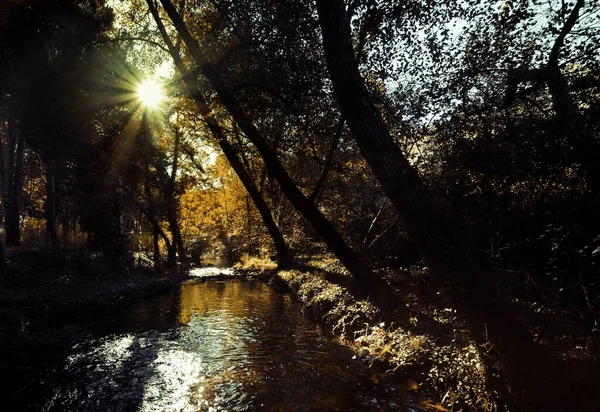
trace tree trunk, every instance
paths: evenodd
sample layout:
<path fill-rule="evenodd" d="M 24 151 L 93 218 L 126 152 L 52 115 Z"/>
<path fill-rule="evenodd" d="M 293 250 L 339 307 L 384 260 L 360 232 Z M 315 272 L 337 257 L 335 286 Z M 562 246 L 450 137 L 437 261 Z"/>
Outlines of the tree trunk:
<path fill-rule="evenodd" d="M 270 210 L 255 184 L 252 178 L 247 172 L 242 163 L 237 156 L 235 150 L 227 140 L 221 138 L 219 145 L 223 152 L 253 201 L 262 218 L 273 241 L 278 258 L 278 266 L 281 268 L 287 266 L 290 262 L 288 249 L 283 236 L 276 225 Z"/>
<path fill-rule="evenodd" d="M 160 257 L 159 235 L 158 226 L 155 224 L 152 225 L 153 233 L 153 260 L 155 269 L 158 270 L 162 269 L 162 265 Z"/>
<path fill-rule="evenodd" d="M 178 256 L 180 262 L 184 263 L 187 262 L 187 257 L 177 217 L 176 206 L 176 202 L 174 206 L 170 204 L 167 207 L 169 228 L 173 241 L 173 246 Z"/>
<path fill-rule="evenodd" d="M 55 169 L 53 161 L 51 160 L 47 162 L 46 171 L 46 201 L 45 206 L 46 228 L 46 240 L 53 243 L 57 240 L 56 221 L 56 196 L 55 173 Z"/>
<path fill-rule="evenodd" d="M 209 107 L 199 90 L 195 76 L 190 76 L 186 68 L 177 51 L 172 44 L 163 26 L 156 9 L 151 0 L 147 0 L 151 12 L 157 24 L 162 36 L 183 79 L 190 95 L 195 102 L 209 129 L 215 138 L 233 169 L 251 198 L 257 209 L 271 237 L 278 256 L 278 266 L 283 267 L 288 266 L 290 259 L 288 249 L 283 236 L 276 224 L 269 208 L 252 178 L 247 172 L 242 163 L 237 156 L 234 149 L 227 139 L 224 132 L 212 115 Z"/>
<path fill-rule="evenodd" d="M 14 202 L 14 200 L 7 197 L 4 201 L 5 232 L 6 238 L 6 246 L 18 246 L 20 243 L 20 215 L 19 211 Z"/>
<path fill-rule="evenodd" d="M 0 142 L 0 156 L 1 190 L 4 209 L 6 244 L 8 246 L 18 246 L 20 242 L 20 206 L 22 193 L 23 175 L 23 166 L 25 146 L 25 140 L 20 132 L 16 130 L 10 118 L 6 132 L 6 138 Z"/>
<path fill-rule="evenodd" d="M 178 217 L 178 202 L 175 196 L 175 183 L 177 175 L 179 159 L 180 135 L 179 130 L 175 130 L 175 136 L 172 167 L 167 189 L 166 192 L 167 208 L 169 227 L 172 234 L 173 244 L 174 242 L 173 248 L 177 250 L 180 262 L 187 262 L 187 258 L 179 224 Z"/>
<path fill-rule="evenodd" d="M 65 247 L 67 247 L 69 243 L 69 238 L 71 231 L 71 224 L 70 217 L 66 212 L 62 219 L 62 240 Z"/>
<path fill-rule="evenodd" d="M 574 158 L 579 162 L 582 173 L 586 178 L 589 190 L 596 196 L 600 191 L 600 162 L 598 157 L 600 146 L 586 125 L 578 112 L 570 92 L 568 83 L 557 65 L 547 67 L 546 81 L 552 100 L 554 110 L 556 114 L 557 130 L 567 137 L 572 145 Z"/>
<path fill-rule="evenodd" d="M 333 138 L 328 152 L 325 161 L 322 172 L 314 188 L 309 197 L 309 199 L 314 203 L 316 203 L 321 190 L 323 185 L 326 181 L 330 170 L 333 163 L 333 159 L 337 148 L 339 144 L 344 127 L 345 122 L 342 117 L 339 122 L 338 127 L 336 133 Z"/>
<path fill-rule="evenodd" d="M 147 211 L 146 215 L 151 222 L 153 227 L 153 243 L 154 263 L 157 270 L 161 269 L 159 242 L 159 236 L 163 236 L 168 253 L 168 264 L 169 268 L 173 268 L 176 264 L 175 259 L 175 246 L 172 245 L 160 227 L 157 218 L 157 212 L 151 190 L 150 179 L 150 153 L 152 148 L 151 139 L 151 135 L 146 111 L 144 111 L 142 118 L 142 124 L 146 147 L 146 162 L 144 184 L 144 188 L 147 204 Z"/>
<path fill-rule="evenodd" d="M 467 320 L 474 338 L 479 345 L 494 349 L 502 366 L 502 371 L 517 404 L 537 410 L 553 409 L 562 397 L 559 387 L 565 381 L 555 374 L 554 364 L 533 341 L 526 327 L 518 321 L 514 310 L 497 296 L 485 282 L 480 271 L 473 265 L 463 245 L 463 237 L 451 224 L 447 208 L 438 202 L 394 142 L 379 112 L 371 100 L 367 89 L 362 79 L 353 53 L 351 29 L 345 17 L 345 8 L 343 0 L 316 0 L 322 33 L 324 50 L 336 97 L 361 152 L 417 243 L 433 277 L 441 284 L 449 285 L 463 317 Z"/>
<path fill-rule="evenodd" d="M 2 284 L 5 278 L 6 270 L 6 261 L 4 247 L 3 243 L 0 239 L 0 285 Z"/>
<path fill-rule="evenodd" d="M 175 262 L 174 244 L 173 246 L 169 239 L 161 228 L 154 214 L 138 200 L 135 197 L 126 186 L 122 186 L 122 188 L 128 195 L 137 207 L 148 220 L 152 226 L 153 240 L 153 258 L 156 268 L 159 269 L 162 267 L 160 260 L 160 250 L 158 242 L 159 235 L 162 238 L 168 251 L 169 259 L 170 264 Z"/>
<path fill-rule="evenodd" d="M 357 255 L 347 244 L 331 223 L 319 210 L 297 187 L 279 160 L 277 154 L 247 116 L 233 95 L 216 72 L 212 64 L 206 59 L 197 42 L 191 35 L 181 17 L 176 10 L 170 0 L 160 0 L 166 11 L 202 73 L 210 82 L 221 102 L 229 112 L 240 128 L 257 149 L 269 169 L 280 185 L 282 191 L 296 209 L 311 225 L 314 230 L 319 234 L 330 249 L 354 278 L 366 287 L 378 280 L 369 268 L 364 265 Z"/>

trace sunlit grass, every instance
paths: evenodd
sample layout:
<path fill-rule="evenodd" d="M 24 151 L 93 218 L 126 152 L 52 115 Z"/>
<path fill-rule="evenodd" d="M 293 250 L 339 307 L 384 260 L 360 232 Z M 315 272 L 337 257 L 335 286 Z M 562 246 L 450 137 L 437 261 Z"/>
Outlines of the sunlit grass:
<path fill-rule="evenodd" d="M 395 321 L 383 321 L 381 310 L 372 301 L 358 299 L 350 294 L 346 288 L 297 269 L 278 271 L 277 275 L 304 304 L 304 312 L 320 320 L 342 342 L 353 348 L 357 356 L 374 365 L 389 368 L 388 371 L 402 370 L 410 375 L 405 387 L 410 390 L 437 393 L 442 402 L 434 402 L 427 399 L 418 401 L 425 410 L 449 411 L 454 403 L 465 404 L 476 410 L 492 410 L 494 404 L 490 393 L 485 391 L 485 370 L 476 344 L 457 331 L 454 311 L 442 309 L 440 316 L 445 316 L 451 326 L 435 339 L 423 333 L 421 315 L 426 319 L 430 308 L 423 304 L 396 303 L 402 308 L 401 315 Z M 313 259 L 311 265 L 320 267 L 328 265 Z"/>
<path fill-rule="evenodd" d="M 267 258 L 263 258 L 254 256 L 249 256 L 248 254 L 244 254 L 240 259 L 240 261 L 234 267 L 245 270 L 273 270 L 277 267 L 277 263 Z"/>

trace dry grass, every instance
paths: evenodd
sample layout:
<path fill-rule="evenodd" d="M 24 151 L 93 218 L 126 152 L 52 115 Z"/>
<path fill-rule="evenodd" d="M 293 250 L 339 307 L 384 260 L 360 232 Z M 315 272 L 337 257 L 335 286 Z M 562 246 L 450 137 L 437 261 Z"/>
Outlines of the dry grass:
<path fill-rule="evenodd" d="M 407 321 L 401 326 L 385 321 L 381 310 L 368 300 L 356 299 L 344 287 L 327 281 L 314 275 L 295 270 L 277 271 L 277 277 L 289 287 L 305 305 L 305 313 L 318 319 L 343 343 L 353 348 L 358 356 L 371 363 L 373 367 L 384 368 L 389 373 L 399 374 L 410 382 L 409 389 L 415 390 L 423 408 L 433 410 L 475 410 L 490 411 L 495 410 L 493 398 L 485 389 L 485 379 L 483 365 L 476 346 L 458 323 L 453 309 L 427 306 L 412 295 L 406 299 L 398 301 L 398 305 L 405 306 L 404 315 Z M 421 318 L 435 318 L 432 325 L 444 325 L 443 332 L 420 323 Z M 311 265 L 335 270 L 335 265 L 312 260 Z"/>
<path fill-rule="evenodd" d="M 250 256 L 244 253 L 240 259 L 240 261 L 235 264 L 234 269 L 246 271 L 268 271 L 276 269 L 277 263 L 267 258 L 263 258 L 254 256 Z"/>

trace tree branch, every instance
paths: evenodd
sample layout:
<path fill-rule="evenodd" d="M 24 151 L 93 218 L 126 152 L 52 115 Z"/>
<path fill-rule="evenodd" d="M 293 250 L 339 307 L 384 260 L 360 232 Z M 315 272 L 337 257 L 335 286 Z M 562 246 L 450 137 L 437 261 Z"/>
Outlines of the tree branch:
<path fill-rule="evenodd" d="M 341 117 L 339 122 L 337 131 L 333 139 L 328 153 L 327 154 L 321 175 L 308 199 L 314 203 L 316 200 L 320 192 L 322 187 L 326 180 L 332 165 L 334 155 L 340 141 L 345 121 L 343 117 Z"/>
<path fill-rule="evenodd" d="M 299 115 L 297 111 L 285 98 L 269 87 L 253 83 L 248 82 L 244 82 L 236 85 L 232 89 L 232 93 L 237 93 L 235 92 L 243 88 L 257 88 L 262 90 L 266 92 L 270 95 L 274 97 L 278 100 L 295 115 Z"/>
<path fill-rule="evenodd" d="M 100 39 L 94 42 L 96 44 L 107 43 L 112 42 L 139 41 L 148 43 L 153 45 L 168 53 L 169 50 L 159 43 L 153 40 L 147 38 L 134 36 L 129 36 L 125 37 L 110 38 Z"/>
<path fill-rule="evenodd" d="M 576 23 L 579 17 L 579 12 L 581 8 L 584 4 L 584 0 L 578 0 L 570 14 L 561 31 L 559 35 L 555 41 L 549 56 L 548 66 L 557 66 L 560 50 L 564 43 L 564 40 L 571 30 Z"/>

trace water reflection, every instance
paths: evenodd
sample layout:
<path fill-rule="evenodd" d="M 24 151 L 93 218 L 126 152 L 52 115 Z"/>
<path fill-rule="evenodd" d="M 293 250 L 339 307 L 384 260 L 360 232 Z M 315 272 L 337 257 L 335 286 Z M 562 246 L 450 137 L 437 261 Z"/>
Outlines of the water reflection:
<path fill-rule="evenodd" d="M 301 314 L 299 304 L 289 297 L 275 292 L 262 283 L 239 280 L 225 282 L 185 283 L 179 293 L 141 306 L 99 325 L 99 333 L 74 346 L 65 360 L 46 376 L 45 385 L 52 388 L 52 395 L 36 410 L 53 411 L 75 410 L 96 411 L 234 411 L 255 410 L 306 411 L 339 410 L 398 410 L 405 402 L 404 395 L 374 382 L 373 375 L 343 347 L 325 339 L 315 324 Z"/>

